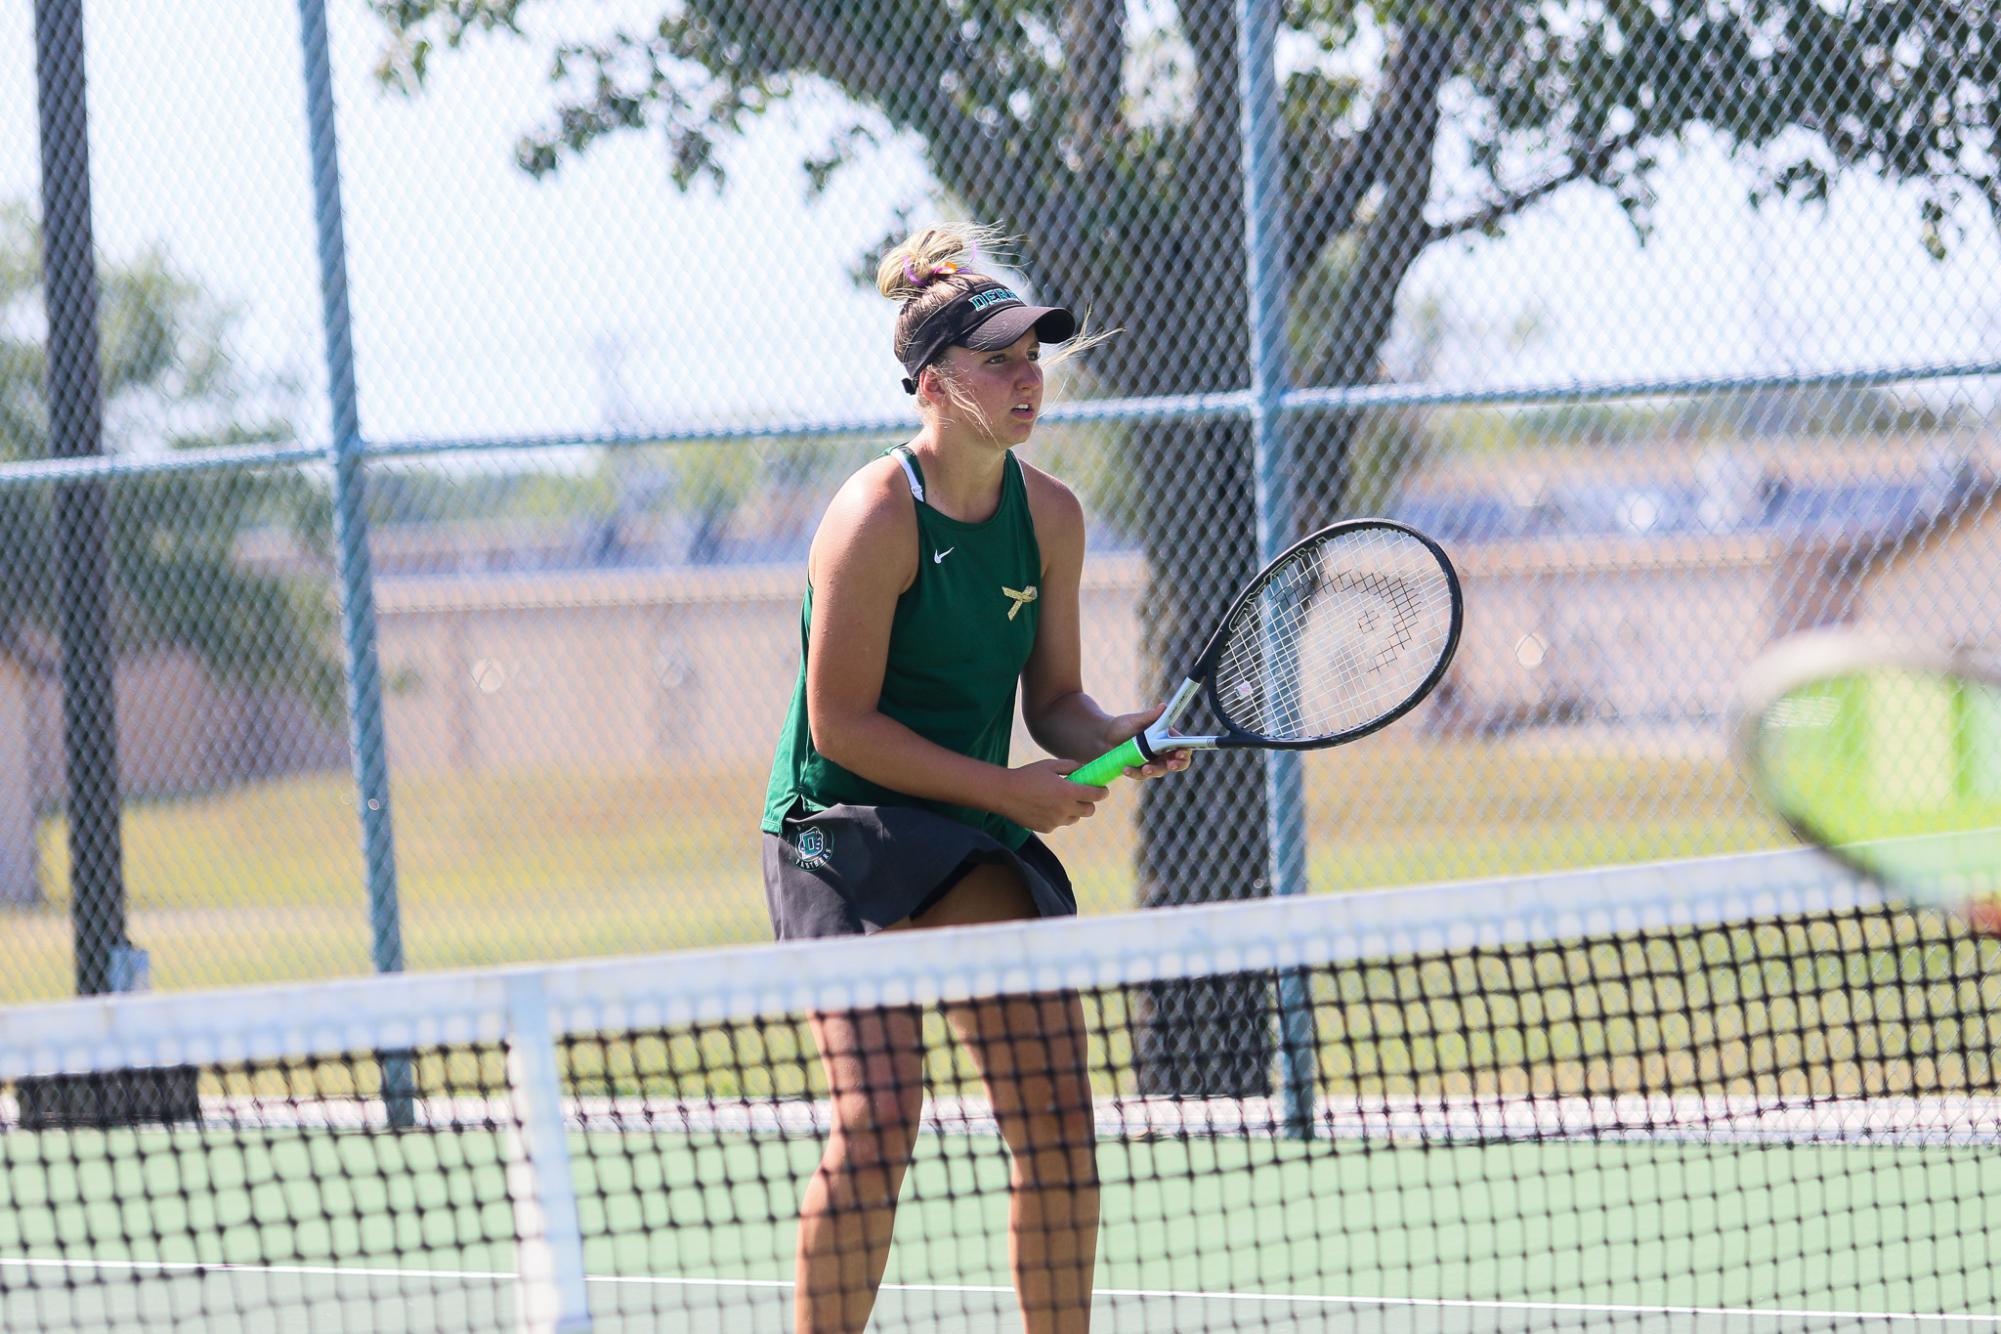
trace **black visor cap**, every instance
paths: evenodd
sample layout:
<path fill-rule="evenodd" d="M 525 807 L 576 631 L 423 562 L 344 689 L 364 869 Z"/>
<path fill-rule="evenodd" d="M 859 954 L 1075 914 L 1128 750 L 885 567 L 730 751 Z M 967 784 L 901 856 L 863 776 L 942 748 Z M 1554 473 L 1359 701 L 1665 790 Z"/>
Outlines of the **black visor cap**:
<path fill-rule="evenodd" d="M 1007 348 L 1032 330 L 1041 343 L 1060 343 L 1074 336 L 1078 322 L 1066 308 L 1030 306 L 1002 282 L 985 279 L 936 310 L 915 333 L 904 361 L 906 393 L 916 393 L 916 376 L 949 346 L 964 346 L 980 352 Z"/>

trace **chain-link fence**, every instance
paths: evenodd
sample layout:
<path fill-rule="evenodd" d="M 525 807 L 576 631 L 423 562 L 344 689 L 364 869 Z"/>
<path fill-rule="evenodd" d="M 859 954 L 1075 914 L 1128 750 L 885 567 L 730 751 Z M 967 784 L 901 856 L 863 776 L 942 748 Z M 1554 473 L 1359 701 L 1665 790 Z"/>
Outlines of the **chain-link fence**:
<path fill-rule="evenodd" d="M 894 309 L 857 280 L 889 242 L 933 216 L 987 219 L 1022 238 L 1002 271 L 1117 334 L 1075 365 L 1026 452 L 1084 498 L 1092 534 L 1083 588 L 1087 687 L 1118 710 L 1157 698 L 1266 543 L 1345 514 L 1388 512 L 1435 534 L 1461 567 L 1469 622 L 1454 671 L 1434 699 L 1388 732 L 1304 763 L 1307 870 L 1315 891 L 1772 846 L 1784 836 L 1755 809 L 1726 755 L 1722 724 L 1740 668 L 1792 629 L 1861 618 L 1987 638 L 2000 586 L 1999 23 L 1982 3 L 1336 4 L 1149 0 L 623 0 L 616 4 L 462 0 L 212 0 L 173 6 L 42 0 L 1 13 L 0 359 L 0 1001 L 126 984 L 136 944 L 161 988 L 762 939 L 757 825 L 765 779 L 795 670 L 806 544 L 839 480 L 914 425 L 889 345 Z M 1186 777 L 1127 791 L 1055 842 L 1091 910 L 1266 892 L 1269 847 L 1260 760 L 1208 758 Z"/>

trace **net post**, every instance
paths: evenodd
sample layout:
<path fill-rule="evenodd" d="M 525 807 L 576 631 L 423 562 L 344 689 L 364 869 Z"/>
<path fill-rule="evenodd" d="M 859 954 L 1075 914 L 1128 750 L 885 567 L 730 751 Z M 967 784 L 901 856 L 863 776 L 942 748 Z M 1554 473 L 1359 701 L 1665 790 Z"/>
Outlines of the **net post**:
<path fill-rule="evenodd" d="M 556 1034 L 552 1026 L 543 975 L 537 971 L 524 971 L 507 979 L 507 1064 L 510 1103 L 514 1114 L 505 1137 L 509 1191 L 514 1207 L 519 1282 L 515 1327 L 523 1334 L 580 1334 L 591 1329 L 580 1222 L 562 1107 L 560 1078 L 555 1053 Z"/>

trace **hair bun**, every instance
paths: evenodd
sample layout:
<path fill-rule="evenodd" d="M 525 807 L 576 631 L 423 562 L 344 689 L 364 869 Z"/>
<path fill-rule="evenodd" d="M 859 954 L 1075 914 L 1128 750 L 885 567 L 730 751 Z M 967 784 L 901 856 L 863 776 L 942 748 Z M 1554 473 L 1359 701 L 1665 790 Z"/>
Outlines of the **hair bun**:
<path fill-rule="evenodd" d="M 975 255 L 993 252 L 1005 239 L 995 230 L 971 224 L 941 224 L 921 229 L 886 254 L 877 269 L 877 288 L 883 296 L 904 304 L 947 276 L 966 273 Z"/>
<path fill-rule="evenodd" d="M 927 287 L 939 278 L 956 273 L 960 270 L 960 265 L 951 261 L 943 261 L 925 266 L 925 272 L 919 273 L 916 257 L 907 257 L 904 262 L 903 275 L 911 286 L 920 289 Z"/>

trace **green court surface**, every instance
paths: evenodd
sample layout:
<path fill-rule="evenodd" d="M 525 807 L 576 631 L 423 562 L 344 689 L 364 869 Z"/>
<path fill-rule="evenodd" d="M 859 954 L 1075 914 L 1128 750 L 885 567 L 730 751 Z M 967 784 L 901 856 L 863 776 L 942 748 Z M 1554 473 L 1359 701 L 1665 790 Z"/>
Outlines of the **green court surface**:
<path fill-rule="evenodd" d="M 1099 1150 L 1103 1197 L 1095 1329 L 1550 1330 L 2001 1328 L 2001 1153 L 1993 1141 L 1903 1145 L 1739 1137 L 1723 1142 L 1684 1132 L 1644 1138 L 1309 1144 L 1244 1136 L 1104 1140 Z M 516 1256 L 500 1139 L 486 1132 L 186 1131 L 0 1134 L 0 1321 L 7 1332 L 105 1328 L 387 1330 L 512 1328 Z M 597 1329 L 786 1330 L 797 1193 L 820 1153 L 813 1138 L 589 1132 L 571 1142 Z M 904 1190 L 892 1260 L 873 1329 L 1018 1328 L 1005 1265 L 1006 1159 L 997 1141 L 976 1132 L 925 1135 Z"/>

